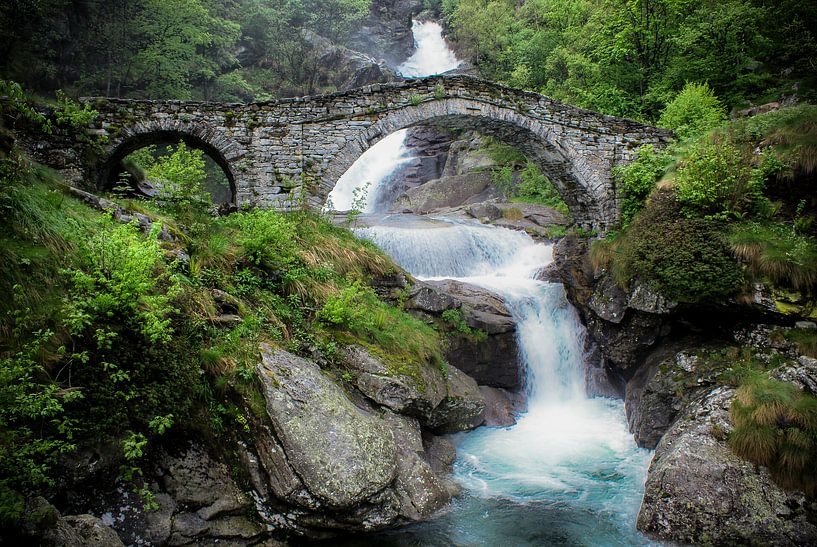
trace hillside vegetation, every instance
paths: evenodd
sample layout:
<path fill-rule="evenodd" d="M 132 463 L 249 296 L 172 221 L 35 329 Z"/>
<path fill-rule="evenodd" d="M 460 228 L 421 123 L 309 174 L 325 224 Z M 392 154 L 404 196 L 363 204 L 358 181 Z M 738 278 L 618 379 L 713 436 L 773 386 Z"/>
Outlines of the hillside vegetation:
<path fill-rule="evenodd" d="M 154 438 L 174 430 L 213 441 L 246 428 L 247 420 L 240 409 L 261 400 L 255 376 L 261 341 L 312 357 L 341 380 L 346 372 L 337 357 L 341 344 L 357 343 L 371 348 L 398 374 L 415 377 L 419 366 L 445 370 L 441 333 L 382 299 L 371 286 L 374 281 L 401 275 L 391 260 L 370 244 L 308 212 L 243 211 L 221 218 L 210 216 L 209 195 L 193 182 L 203 179 L 202 163 L 181 144 L 170 158 L 153 167 L 152 173 L 165 181 L 163 193 L 153 202 L 119 199 L 104 203 L 107 213 L 86 205 L 50 170 L 30 162 L 18 148 L 4 149 L 0 164 L 0 248 L 3 254 L 0 289 L 7 296 L 0 304 L 0 522 L 7 526 L 24 517 L 23 497 L 60 486 L 59 457 L 82 445 L 106 439 L 120 443 L 125 465 L 120 472 L 152 506 L 151 492 L 141 481 L 140 460 Z"/>

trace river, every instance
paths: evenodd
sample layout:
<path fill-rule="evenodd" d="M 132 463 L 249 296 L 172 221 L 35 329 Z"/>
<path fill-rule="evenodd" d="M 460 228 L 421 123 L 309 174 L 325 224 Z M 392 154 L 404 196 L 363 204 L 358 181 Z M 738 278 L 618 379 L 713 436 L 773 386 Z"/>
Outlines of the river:
<path fill-rule="evenodd" d="M 418 279 L 454 279 L 486 288 L 500 295 L 516 320 L 520 362 L 525 367 L 528 409 L 511 428 L 483 428 L 450 436 L 458 451 L 453 474 L 463 493 L 434 519 L 398 530 L 347 540 L 344 545 L 646 545 L 650 542 L 634 528 L 652 452 L 637 447 L 629 434 L 622 401 L 588 396 L 585 387 L 585 332 L 561 285 L 536 280 L 533 275 L 552 260 L 552 246 L 536 242 L 523 232 L 454 219 L 379 215 L 376 223 L 355 230 L 360 237 L 370 239 Z M 345 210 L 365 199 L 364 213 L 382 212 L 395 169 L 411 158 L 404 144 L 405 131 L 398 131 L 374 146 L 346 173 L 330 195 L 334 209 Z M 453 68 L 459 63 L 442 38 L 438 23 L 413 23 L 417 52 L 401 66 L 407 76 L 429 75 Z"/>

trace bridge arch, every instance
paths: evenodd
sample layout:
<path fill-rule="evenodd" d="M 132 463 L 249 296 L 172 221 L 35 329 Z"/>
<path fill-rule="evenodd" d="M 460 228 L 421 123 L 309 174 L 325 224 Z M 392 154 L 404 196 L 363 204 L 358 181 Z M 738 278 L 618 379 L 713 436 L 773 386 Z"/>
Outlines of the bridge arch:
<path fill-rule="evenodd" d="M 460 98 L 445 98 L 430 100 L 391 111 L 368 128 L 364 128 L 330 159 L 313 199 L 321 206 L 339 179 L 365 151 L 387 136 L 399 130 L 420 125 L 438 125 L 450 128 L 478 130 L 517 148 L 540 168 L 554 184 L 568 206 L 575 221 L 588 226 L 598 224 L 598 220 L 616 212 L 615 194 L 610 194 L 603 185 L 586 177 L 584 166 L 594 160 L 576 148 L 569 139 L 561 140 L 549 125 L 518 110 L 476 100 Z"/>
<path fill-rule="evenodd" d="M 123 160 L 131 153 L 150 145 L 184 143 L 191 148 L 200 149 L 218 165 L 224 173 L 229 183 L 230 198 L 229 203 L 236 203 L 237 185 L 233 151 L 237 146 L 233 140 L 221 134 L 215 129 L 206 124 L 198 123 L 192 124 L 177 120 L 168 121 L 158 120 L 151 120 L 146 123 L 136 123 L 132 126 L 121 128 L 115 138 L 110 139 L 105 152 L 97 162 L 96 184 L 99 189 L 109 189 L 116 181 Z"/>

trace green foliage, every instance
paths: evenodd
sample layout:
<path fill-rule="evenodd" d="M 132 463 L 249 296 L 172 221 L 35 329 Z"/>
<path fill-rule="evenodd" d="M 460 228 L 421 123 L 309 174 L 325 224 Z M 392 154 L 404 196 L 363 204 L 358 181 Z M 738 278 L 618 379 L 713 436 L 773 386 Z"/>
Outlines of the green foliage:
<path fill-rule="evenodd" d="M 680 139 L 685 139 L 697 136 L 715 128 L 721 124 L 726 118 L 723 106 L 707 84 L 687 83 L 678 95 L 667 104 L 658 121 L 658 125 L 673 130 Z"/>
<path fill-rule="evenodd" d="M 485 151 L 488 155 L 497 165 L 492 172 L 492 182 L 507 198 L 513 201 L 538 204 L 552 207 L 565 214 L 569 214 L 568 208 L 554 184 L 543 174 L 535 163 L 528 161 L 522 153 L 516 148 L 491 138 L 486 138 L 487 144 Z"/>
<path fill-rule="evenodd" d="M 770 379 L 766 372 L 746 371 L 730 408 L 730 415 L 735 427 L 728 440 L 729 445 L 736 454 L 757 464 L 768 467 L 776 481 L 785 487 L 799 489 L 813 496 L 817 491 L 817 476 L 813 464 L 817 455 L 817 398 L 803 392 L 791 383 Z"/>
<path fill-rule="evenodd" d="M 750 100 L 760 104 L 776 98 L 800 79 L 808 81 L 809 94 L 813 96 L 815 77 L 808 64 L 817 50 L 813 29 L 817 15 L 812 8 L 788 0 L 774 5 L 738 0 L 719 2 L 680 2 L 673 0 L 638 0 L 627 2 L 600 0 L 529 0 L 521 3 L 508 0 L 447 0 L 442 6 L 458 43 L 475 62 L 481 76 L 544 93 L 559 100 L 615 115 L 654 120 L 688 82 L 708 82 L 716 94 L 724 99 L 729 109 Z M 791 72 L 781 77 L 780 67 L 787 66 Z M 692 111 L 699 105 L 690 104 Z"/>
<path fill-rule="evenodd" d="M 156 238 L 162 226 L 155 223 L 148 237 L 142 236 L 136 224 L 114 226 L 108 230 L 102 230 L 88 242 L 82 251 L 83 263 L 81 268 L 64 270 L 70 281 L 71 289 L 65 300 L 64 313 L 66 325 L 72 335 L 81 337 L 88 336 L 96 340 L 97 348 L 110 347 L 110 337 L 117 335 L 111 324 L 117 324 L 140 333 L 152 344 L 169 342 L 172 335 L 170 324 L 171 302 L 181 289 L 176 278 L 165 267 L 164 256 Z"/>
<path fill-rule="evenodd" d="M 787 286 L 797 289 L 809 289 L 817 286 L 817 239 L 798 233 L 793 227 L 778 223 L 745 222 L 733 225 L 728 236 L 731 248 L 736 255 L 747 262 L 749 269 L 756 277 L 769 280 L 776 284 Z"/>
<path fill-rule="evenodd" d="M 84 131 L 98 116 L 98 112 L 91 108 L 89 104 L 81 106 L 75 101 L 65 95 L 63 91 L 59 90 L 56 92 L 59 107 L 55 110 L 55 117 L 58 125 L 67 126 L 78 132 Z"/>
<path fill-rule="evenodd" d="M 57 455 L 74 448 L 70 441 L 73 431 L 71 422 L 65 415 L 64 405 L 76 400 L 83 395 L 80 391 L 62 392 L 57 383 L 41 381 L 47 374 L 39 359 L 40 350 L 53 338 L 53 331 L 37 331 L 31 334 L 31 340 L 23 344 L 19 351 L 0 358 L 0 446 L 0 481 L 4 486 L 23 487 L 50 485 L 52 481 L 50 471 Z M 22 336 L 30 336 L 21 327 L 25 324 L 19 324 L 15 334 Z M 6 511 L 6 507 L 0 505 L 0 511 Z"/>
<path fill-rule="evenodd" d="M 666 170 L 669 159 L 665 153 L 657 153 L 652 145 L 645 145 L 638 149 L 635 159 L 628 165 L 614 168 L 613 175 L 618 187 L 621 200 L 621 227 L 626 227 L 637 213 L 643 208 L 647 199 L 655 188 L 658 181 Z"/>
<path fill-rule="evenodd" d="M 410 97 L 409 101 L 412 106 L 417 106 L 422 102 L 422 98 L 418 95 L 415 94 Z"/>
<path fill-rule="evenodd" d="M 241 248 L 241 254 L 254 264 L 261 267 L 270 272 L 275 272 L 289 280 L 293 280 L 293 274 L 300 264 L 297 254 L 298 247 L 293 235 L 297 232 L 297 228 L 292 219 L 270 210 L 258 210 L 250 212 L 232 215 L 219 222 L 225 226 L 233 229 L 236 236 L 235 243 Z"/>
<path fill-rule="evenodd" d="M 12 126 L 16 125 L 17 120 L 21 118 L 25 119 L 38 126 L 46 133 L 51 133 L 52 128 L 49 120 L 30 105 L 29 100 L 22 87 L 19 83 L 0 79 L 0 104 L 4 105 L 3 114 L 11 118 L 12 122 Z"/>
<path fill-rule="evenodd" d="M 555 186 L 539 169 L 533 162 L 528 162 L 520 173 L 520 181 L 515 190 L 512 201 L 516 201 L 544 205 L 555 209 L 566 215 L 570 214 L 568 208 Z"/>
<path fill-rule="evenodd" d="M 183 220 L 191 220 L 197 215 L 203 215 L 212 204 L 211 195 L 204 189 L 204 183 L 206 179 L 205 164 L 203 157 L 203 151 L 199 149 L 188 149 L 184 142 L 180 142 L 174 147 L 167 147 L 167 153 L 156 158 L 146 169 L 151 177 L 159 180 L 161 185 L 157 201 L 168 211 Z M 139 155 L 136 161 L 146 161 L 143 155 Z"/>
<path fill-rule="evenodd" d="M 339 294 L 329 297 L 323 307 L 318 313 L 318 317 L 334 327 L 350 334 L 359 341 L 367 345 L 374 344 L 385 357 L 393 362 L 410 363 L 416 366 L 426 364 L 438 365 L 443 361 L 439 335 L 425 323 L 379 300 L 372 289 L 356 283 L 342 289 Z"/>
<path fill-rule="evenodd" d="M 762 195 L 763 178 L 753 177 L 751 166 L 747 164 L 742 153 L 730 138 L 717 134 L 712 134 L 707 138 L 693 144 L 678 168 L 676 179 L 677 196 L 689 214 L 702 214 L 707 218 L 726 220 L 732 218 L 740 218 L 754 207 Z"/>
<path fill-rule="evenodd" d="M 721 300 L 735 294 L 742 284 L 743 275 L 732 257 L 724 237 L 722 224 L 717 221 L 698 218 L 690 218 L 683 214 L 672 192 L 659 191 L 654 193 L 650 204 L 633 220 L 624 236 L 617 239 L 613 248 L 605 250 L 608 254 L 612 253 L 614 265 L 613 270 L 620 282 L 624 283 L 633 278 L 638 278 L 647 283 L 656 291 L 675 301 L 692 303 Z"/>
<path fill-rule="evenodd" d="M 478 340 L 485 340 L 487 337 L 487 333 L 480 329 L 475 329 L 468 325 L 459 309 L 450 309 L 444 311 L 441 316 L 444 322 L 453 327 L 455 331 L 461 333 Z"/>

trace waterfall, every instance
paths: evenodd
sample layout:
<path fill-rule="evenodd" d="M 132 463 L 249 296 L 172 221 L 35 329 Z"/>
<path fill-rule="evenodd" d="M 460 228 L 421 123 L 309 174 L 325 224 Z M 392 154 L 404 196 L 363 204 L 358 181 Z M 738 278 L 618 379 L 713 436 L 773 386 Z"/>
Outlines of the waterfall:
<path fill-rule="evenodd" d="M 397 168 L 412 159 L 404 143 L 408 130 L 401 130 L 387 136 L 365 152 L 339 180 L 329 195 L 325 209 L 344 211 L 352 209 L 354 205 L 358 205 L 359 211 L 368 213 L 377 212 L 384 206 L 380 198 L 384 191 L 388 189 L 393 174 Z M 358 203 L 355 204 L 355 189 L 359 189 Z"/>
<path fill-rule="evenodd" d="M 412 31 L 416 48 L 414 54 L 396 69 L 404 76 L 411 78 L 440 74 L 457 68 L 461 63 L 450 49 L 442 35 L 442 29 L 439 23 L 431 21 L 422 21 L 412 20 Z"/>
<path fill-rule="evenodd" d="M 520 363 L 525 368 L 528 410 L 511 428 L 484 428 L 451 436 L 457 450 L 454 477 L 463 488 L 463 496 L 455 499 L 450 510 L 432 521 L 380 535 L 384 544 L 439 545 L 624 545 L 647 544 L 647 540 L 634 529 L 651 452 L 637 448 L 627 428 L 623 401 L 588 397 L 585 390 L 584 330 L 561 285 L 535 280 L 535 273 L 552 260 L 552 246 L 534 242 L 526 233 L 466 221 L 401 215 L 383 215 L 366 219 L 368 226 L 356 229 L 357 235 L 375 242 L 400 265 L 419 279 L 454 279 L 486 288 L 501 296 L 516 321 Z M 335 210 L 351 208 L 354 190 L 368 185 L 366 212 L 380 210 L 378 196 L 387 194 L 394 169 L 410 159 L 403 144 L 406 132 L 398 132 L 372 147 L 341 179 L 330 195 Z M 438 23 L 414 21 L 412 27 L 417 47 L 415 54 L 398 68 L 406 76 L 425 76 L 453 69 L 460 64 L 445 43 Z M 359 544 L 371 544 L 372 537 Z"/>
<path fill-rule="evenodd" d="M 456 544 L 494 544 L 510 542 L 516 544 L 566 543 L 571 544 L 634 544 L 646 542 L 634 529 L 651 452 L 637 448 L 628 430 L 622 401 L 588 397 L 585 390 L 584 330 L 573 307 L 567 302 L 562 285 L 535 280 L 535 273 L 551 261 L 551 246 L 534 242 L 527 234 L 498 227 L 444 219 L 414 219 L 407 223 L 387 217 L 379 224 L 358 229 L 357 234 L 374 242 L 419 280 L 449 278 L 487 288 L 501 296 L 517 322 L 517 341 L 527 380 L 528 410 L 512 428 L 483 428 L 454 436 L 458 454 L 454 474 L 466 495 L 456 503 L 451 513 L 416 530 L 420 543 L 444 540 Z M 487 523 L 476 515 L 481 512 L 497 520 Z"/>

